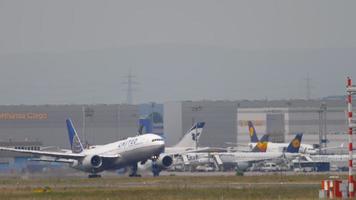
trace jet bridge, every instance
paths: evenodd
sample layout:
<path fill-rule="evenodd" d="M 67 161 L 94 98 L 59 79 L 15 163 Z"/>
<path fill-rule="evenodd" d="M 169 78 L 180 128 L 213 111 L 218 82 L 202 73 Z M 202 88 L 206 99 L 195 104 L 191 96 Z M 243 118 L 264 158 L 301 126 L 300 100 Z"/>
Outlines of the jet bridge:
<path fill-rule="evenodd" d="M 224 168 L 223 164 L 224 164 L 222 160 L 221 159 L 219 154 L 213 154 L 213 157 L 215 168 L 220 171 L 223 171 L 223 166 Z"/>

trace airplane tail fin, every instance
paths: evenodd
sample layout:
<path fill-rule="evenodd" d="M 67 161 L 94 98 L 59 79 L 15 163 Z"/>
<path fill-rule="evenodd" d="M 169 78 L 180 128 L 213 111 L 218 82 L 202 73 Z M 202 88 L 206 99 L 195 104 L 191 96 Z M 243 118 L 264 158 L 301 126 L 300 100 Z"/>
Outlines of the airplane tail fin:
<path fill-rule="evenodd" d="M 192 147 L 192 148 L 196 146 L 196 143 L 199 139 L 203 130 L 203 128 L 205 124 L 205 122 L 197 122 L 199 123 L 195 123 L 191 129 L 189 129 L 189 130 L 183 137 L 175 146 L 176 147 Z"/>
<path fill-rule="evenodd" d="M 296 134 L 295 138 L 292 140 L 287 148 L 286 152 L 291 153 L 298 153 L 299 151 L 299 150 L 302 140 L 303 133 L 300 133 Z"/>
<path fill-rule="evenodd" d="M 69 140 L 71 147 L 72 152 L 75 153 L 80 153 L 84 150 L 83 146 L 75 129 L 71 120 L 72 119 L 66 119 L 67 128 L 68 132 Z"/>
<path fill-rule="evenodd" d="M 259 139 L 258 139 L 256 131 L 252 122 L 253 121 L 248 121 L 248 125 L 250 138 L 250 142 L 253 143 L 258 143 L 259 141 Z"/>
<path fill-rule="evenodd" d="M 252 150 L 252 152 L 266 152 L 267 150 L 268 143 L 269 139 L 269 135 L 268 134 L 264 134 L 266 135 L 263 135 L 261 139 Z"/>

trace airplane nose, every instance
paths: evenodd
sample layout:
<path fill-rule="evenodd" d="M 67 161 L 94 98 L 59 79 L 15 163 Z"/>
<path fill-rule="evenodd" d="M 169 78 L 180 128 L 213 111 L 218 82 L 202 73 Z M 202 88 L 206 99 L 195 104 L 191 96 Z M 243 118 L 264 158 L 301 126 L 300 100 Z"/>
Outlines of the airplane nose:
<path fill-rule="evenodd" d="M 162 137 L 161 140 L 157 142 L 159 146 L 160 151 L 161 153 L 164 152 L 165 146 L 165 142 Z"/>
<path fill-rule="evenodd" d="M 163 153 L 165 150 L 165 145 L 164 144 L 160 146 L 159 149 L 160 153 Z"/>
<path fill-rule="evenodd" d="M 163 138 L 161 136 L 155 135 L 154 136 L 152 139 L 152 143 L 154 143 L 151 145 L 154 145 L 157 153 L 159 154 L 163 152 L 164 152 L 165 147 L 165 143 Z"/>
<path fill-rule="evenodd" d="M 164 141 L 160 141 L 158 145 L 160 146 L 158 147 L 164 151 L 165 146 L 165 142 Z"/>

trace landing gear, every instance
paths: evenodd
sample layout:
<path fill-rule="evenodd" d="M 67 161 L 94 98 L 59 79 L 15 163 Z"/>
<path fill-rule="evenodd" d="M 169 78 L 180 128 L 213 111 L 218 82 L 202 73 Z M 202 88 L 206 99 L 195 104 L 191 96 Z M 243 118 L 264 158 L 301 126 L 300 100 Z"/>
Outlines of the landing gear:
<path fill-rule="evenodd" d="M 160 167 L 157 163 L 157 161 L 156 163 L 158 157 L 156 156 L 157 157 L 153 157 L 152 162 L 152 167 L 151 165 L 153 175 L 154 177 L 159 176 L 160 172 L 161 172 L 161 168 Z"/>
<path fill-rule="evenodd" d="M 152 172 L 154 177 L 159 176 L 159 175 L 161 171 L 160 167 L 157 165 L 155 161 L 152 163 Z"/>
<path fill-rule="evenodd" d="M 89 173 L 88 178 L 101 178 L 101 175 L 99 174 L 90 174 Z"/>
<path fill-rule="evenodd" d="M 129 177 L 141 177 L 141 175 L 137 173 L 138 169 L 137 163 L 131 166 L 131 174 L 129 174 Z"/>

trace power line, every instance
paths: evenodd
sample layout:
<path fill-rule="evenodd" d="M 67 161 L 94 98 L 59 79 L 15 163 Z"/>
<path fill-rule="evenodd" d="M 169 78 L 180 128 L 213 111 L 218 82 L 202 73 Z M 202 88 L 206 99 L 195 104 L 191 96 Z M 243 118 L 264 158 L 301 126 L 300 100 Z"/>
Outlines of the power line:
<path fill-rule="evenodd" d="M 135 88 L 133 86 L 138 84 L 139 83 L 134 80 L 137 77 L 134 75 L 132 75 L 131 69 L 130 67 L 128 75 L 123 77 L 128 80 L 122 83 L 126 85 L 127 85 L 126 92 L 127 92 L 126 101 L 127 104 L 133 104 L 133 93 L 135 90 Z"/>

